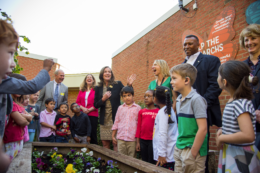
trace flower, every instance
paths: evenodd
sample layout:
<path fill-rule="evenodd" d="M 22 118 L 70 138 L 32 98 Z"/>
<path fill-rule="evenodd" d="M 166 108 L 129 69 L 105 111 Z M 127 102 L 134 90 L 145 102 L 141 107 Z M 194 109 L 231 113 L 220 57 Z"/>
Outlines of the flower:
<path fill-rule="evenodd" d="M 55 159 L 57 159 L 57 161 L 61 158 L 59 156 Z"/>
<path fill-rule="evenodd" d="M 58 164 L 53 164 L 54 167 L 58 166 L 56 165 Z"/>
<path fill-rule="evenodd" d="M 86 173 L 90 172 L 90 170 L 88 169 L 86 169 Z"/>
<path fill-rule="evenodd" d="M 53 150 L 57 152 L 58 150 L 58 148 L 57 147 L 52 148 L 55 149 Z"/>
<path fill-rule="evenodd" d="M 36 151 L 36 148 L 33 149 Z"/>
<path fill-rule="evenodd" d="M 79 151 L 78 153 L 77 151 L 76 155 L 80 155 Z"/>
<path fill-rule="evenodd" d="M 75 169 L 74 171 L 73 166 L 72 164 L 68 164 L 68 166 L 66 168 L 66 173 L 75 173 Z"/>
<path fill-rule="evenodd" d="M 100 156 L 97 160 L 98 161 L 102 160 L 101 159 Z"/>
<path fill-rule="evenodd" d="M 37 162 L 38 164 L 42 162 L 41 159 L 42 158 L 37 158 L 36 160 L 36 164 Z"/>
<path fill-rule="evenodd" d="M 112 160 L 108 160 L 107 163 L 109 165 L 113 164 L 113 161 Z"/>
<path fill-rule="evenodd" d="M 71 149 L 71 153 L 74 153 L 76 151 L 73 149 Z"/>
<path fill-rule="evenodd" d="M 82 148 L 81 151 L 85 153 L 87 150 L 87 148 Z"/>
<path fill-rule="evenodd" d="M 47 164 L 43 164 L 42 168 L 45 170 L 46 168 L 47 170 L 48 165 Z"/>
<path fill-rule="evenodd" d="M 83 153 L 80 153 L 81 156 L 83 156 Z"/>
<path fill-rule="evenodd" d="M 60 154 L 56 156 L 58 156 L 58 157 L 62 158 L 63 156 Z"/>
<path fill-rule="evenodd" d="M 111 165 L 112 170 L 114 168 L 112 164 Z"/>
<path fill-rule="evenodd" d="M 91 166 L 91 163 L 89 162 L 85 165 L 87 166 Z"/>
<path fill-rule="evenodd" d="M 76 165 L 76 162 L 73 162 L 73 165 Z"/>
<path fill-rule="evenodd" d="M 113 86 L 111 85 L 108 87 L 113 88 Z"/>
<path fill-rule="evenodd" d="M 44 153 L 44 151 L 42 151 L 40 155 L 42 156 Z"/>
<path fill-rule="evenodd" d="M 68 159 L 64 158 L 64 164 L 68 161 L 66 160 Z"/>
<path fill-rule="evenodd" d="M 89 154 L 91 156 L 93 156 L 93 151 L 90 151 Z"/>

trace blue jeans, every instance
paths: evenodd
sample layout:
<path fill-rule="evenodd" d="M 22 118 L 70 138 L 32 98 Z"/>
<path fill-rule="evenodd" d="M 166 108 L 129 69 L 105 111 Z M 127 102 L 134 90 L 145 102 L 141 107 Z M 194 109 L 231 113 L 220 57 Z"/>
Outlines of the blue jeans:
<path fill-rule="evenodd" d="M 60 136 L 57 135 L 56 137 L 56 141 L 54 142 L 61 143 L 68 143 L 68 139 L 64 137 Z"/>
<path fill-rule="evenodd" d="M 35 133 L 36 132 L 29 132 L 29 142 L 33 142 L 34 141 Z"/>
<path fill-rule="evenodd" d="M 53 134 L 48 137 L 40 137 L 40 142 L 55 142 L 55 136 Z"/>

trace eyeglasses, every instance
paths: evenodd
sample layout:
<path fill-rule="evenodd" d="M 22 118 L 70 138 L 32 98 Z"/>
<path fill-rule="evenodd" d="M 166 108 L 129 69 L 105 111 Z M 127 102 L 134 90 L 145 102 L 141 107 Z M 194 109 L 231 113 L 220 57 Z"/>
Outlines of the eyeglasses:
<path fill-rule="evenodd" d="M 149 98 L 154 97 L 150 95 L 145 95 L 144 98 L 148 97 Z"/>
<path fill-rule="evenodd" d="M 75 110 L 76 109 L 80 108 L 80 106 L 74 106 L 76 107 L 71 108 Z"/>

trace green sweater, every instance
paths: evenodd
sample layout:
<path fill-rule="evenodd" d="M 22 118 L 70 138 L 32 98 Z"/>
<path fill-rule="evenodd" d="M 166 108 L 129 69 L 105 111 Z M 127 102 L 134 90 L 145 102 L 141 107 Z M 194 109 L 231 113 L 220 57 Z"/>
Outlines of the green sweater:
<path fill-rule="evenodd" d="M 172 91 L 170 81 L 171 78 L 169 77 L 163 82 L 162 86 L 168 87 L 170 90 L 170 94 L 171 100 L 172 102 Z M 154 81 L 151 81 L 149 87 L 147 88 L 153 90 L 157 87 L 156 83 L 156 80 L 152 80 Z"/>

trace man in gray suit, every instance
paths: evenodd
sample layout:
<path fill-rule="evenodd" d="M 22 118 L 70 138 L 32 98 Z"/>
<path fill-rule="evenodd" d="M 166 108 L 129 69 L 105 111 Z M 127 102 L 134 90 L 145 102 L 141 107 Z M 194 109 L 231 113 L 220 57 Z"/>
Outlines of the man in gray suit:
<path fill-rule="evenodd" d="M 68 87 L 63 84 L 62 82 L 64 79 L 64 74 L 63 70 L 59 69 L 55 71 L 55 79 L 54 81 L 50 81 L 41 91 L 37 103 L 40 107 L 40 108 L 42 112 L 45 108 L 45 100 L 49 98 L 54 98 L 55 102 L 56 102 L 54 111 L 55 110 L 57 112 L 59 104 L 60 104 L 63 102 L 67 103 L 68 97 Z"/>

